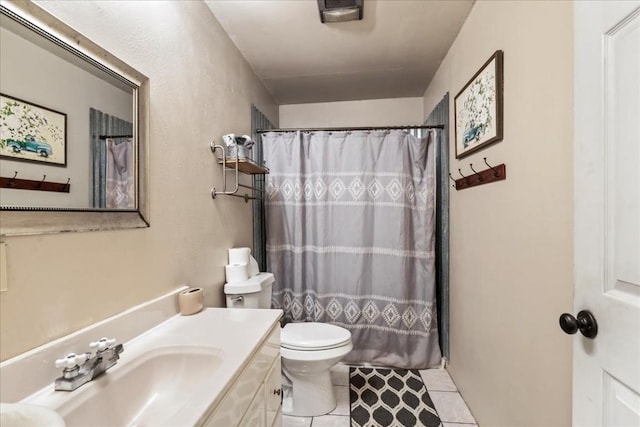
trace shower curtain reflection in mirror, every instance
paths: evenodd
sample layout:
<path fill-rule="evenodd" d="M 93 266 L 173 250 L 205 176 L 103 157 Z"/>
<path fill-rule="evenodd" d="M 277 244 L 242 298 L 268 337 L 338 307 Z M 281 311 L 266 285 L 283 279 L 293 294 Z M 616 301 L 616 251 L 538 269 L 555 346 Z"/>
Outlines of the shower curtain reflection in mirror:
<path fill-rule="evenodd" d="M 436 312 L 435 256 L 435 166 L 434 151 L 436 131 L 429 131 L 423 139 L 402 130 L 372 131 L 267 132 L 262 137 L 265 160 L 270 169 L 266 184 L 267 248 L 268 267 L 276 277 L 272 297 L 272 307 L 284 309 L 286 320 L 297 322 L 311 321 L 332 323 L 350 329 L 354 348 L 344 361 L 408 368 L 436 367 L 441 363 Z"/>
<path fill-rule="evenodd" d="M 106 198 L 106 208 L 117 209 L 135 209 L 134 186 L 134 176 L 133 149 L 132 138 L 127 138 L 120 142 L 115 139 L 109 138 L 106 139 L 107 151 L 107 159 Z"/>
<path fill-rule="evenodd" d="M 121 209 L 136 209 L 135 186 L 135 149 L 131 135 L 133 131 L 132 123 L 101 111 L 90 108 L 90 120 L 93 190 L 92 200 L 94 208 Z"/>

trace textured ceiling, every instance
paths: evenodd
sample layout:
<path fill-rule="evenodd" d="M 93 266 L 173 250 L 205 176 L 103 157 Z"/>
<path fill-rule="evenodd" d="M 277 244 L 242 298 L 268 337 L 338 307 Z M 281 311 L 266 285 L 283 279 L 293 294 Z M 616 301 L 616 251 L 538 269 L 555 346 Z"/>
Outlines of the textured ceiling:
<path fill-rule="evenodd" d="M 474 0 L 364 0 L 364 20 L 342 23 L 320 24 L 316 0 L 206 0 L 207 4 L 230 37 L 279 103 L 286 104 L 400 97 L 422 96 L 473 6 Z"/>

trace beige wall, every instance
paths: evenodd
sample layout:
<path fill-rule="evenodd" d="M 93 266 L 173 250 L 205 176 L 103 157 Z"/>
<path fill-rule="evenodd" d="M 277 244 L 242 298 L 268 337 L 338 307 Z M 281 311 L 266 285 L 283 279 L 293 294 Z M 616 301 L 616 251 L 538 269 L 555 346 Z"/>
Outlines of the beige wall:
<path fill-rule="evenodd" d="M 221 174 L 209 149 L 209 142 L 229 132 L 242 134 L 250 132 L 250 105 L 252 101 L 277 125 L 278 113 L 276 105 L 204 3 L 200 2 L 43 2 L 44 7 L 150 78 L 151 123 L 150 166 L 151 228 L 146 229 L 6 238 L 9 291 L 0 294 L 1 358 L 5 359 L 162 294 L 183 284 L 205 287 L 208 305 L 223 306 L 222 288 L 227 247 L 252 244 L 251 205 L 235 198 L 210 199 L 210 187 L 221 184 Z"/>
<path fill-rule="evenodd" d="M 423 124 L 423 99 L 419 97 L 415 98 L 398 98 L 318 103 L 281 105 L 279 110 L 280 126 L 284 128 L 348 127 L 415 125 Z"/>
<path fill-rule="evenodd" d="M 450 267 L 451 349 L 450 372 L 481 426 L 569 426 L 571 422 L 572 339 L 561 333 L 557 323 L 559 314 L 572 309 L 572 169 L 572 4 L 560 1 L 478 1 L 425 94 L 425 116 L 448 90 L 451 95 L 451 118 L 453 114 L 453 98 L 468 80 L 496 49 L 504 49 L 504 140 L 458 162 L 451 144 L 451 171 L 470 172 L 469 162 L 482 169 L 484 155 L 491 164 L 506 163 L 508 180 L 451 193 L 450 212 Z"/>

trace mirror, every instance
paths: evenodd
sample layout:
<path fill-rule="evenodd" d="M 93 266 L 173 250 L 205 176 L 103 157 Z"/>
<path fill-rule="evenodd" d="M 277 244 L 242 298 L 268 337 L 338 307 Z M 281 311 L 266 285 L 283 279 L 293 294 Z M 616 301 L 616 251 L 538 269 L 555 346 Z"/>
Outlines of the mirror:
<path fill-rule="evenodd" d="M 147 179 L 148 79 L 141 74 L 30 1 L 2 2 L 0 9 L 0 160 L 0 235 L 11 235 L 147 227 L 148 223 Z"/>

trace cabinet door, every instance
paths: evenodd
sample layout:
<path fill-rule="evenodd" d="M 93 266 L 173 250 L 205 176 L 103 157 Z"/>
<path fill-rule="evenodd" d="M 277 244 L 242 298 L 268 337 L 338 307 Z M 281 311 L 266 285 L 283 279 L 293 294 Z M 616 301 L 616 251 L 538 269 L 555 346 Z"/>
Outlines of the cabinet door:
<path fill-rule="evenodd" d="M 239 424 L 239 427 L 267 427 L 264 408 L 265 404 L 264 385 L 261 385 L 253 400 L 249 406 L 244 416 Z"/>
<path fill-rule="evenodd" d="M 203 424 L 207 427 L 229 427 L 238 426 L 242 421 L 243 415 L 254 402 L 255 393 L 260 387 L 259 400 L 260 409 L 264 415 L 265 409 L 265 394 L 263 385 L 266 379 L 270 374 L 275 360 L 279 360 L 279 342 L 280 326 L 276 324 L 265 342 L 258 350 L 247 366 L 240 374 L 232 386 L 226 391 L 226 395 L 221 402 L 213 411 L 208 420 Z M 257 427 L 264 424 L 256 424 Z"/>
<path fill-rule="evenodd" d="M 281 411 L 279 411 L 276 416 L 271 427 L 282 427 L 283 423 L 282 419 L 282 415 Z"/>
<path fill-rule="evenodd" d="M 268 375 L 265 381 L 266 418 L 267 426 L 272 426 L 281 409 L 282 396 L 281 373 L 281 359 L 278 357 L 274 362 Z"/>

